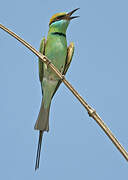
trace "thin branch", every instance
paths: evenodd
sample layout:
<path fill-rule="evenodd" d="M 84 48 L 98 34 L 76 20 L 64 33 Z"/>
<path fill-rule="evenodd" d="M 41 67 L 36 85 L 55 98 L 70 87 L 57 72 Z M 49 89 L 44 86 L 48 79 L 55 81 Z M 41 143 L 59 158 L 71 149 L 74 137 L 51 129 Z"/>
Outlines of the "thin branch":
<path fill-rule="evenodd" d="M 84 100 L 72 86 L 58 70 L 51 62 L 48 58 L 39 52 L 35 49 L 28 43 L 19 37 L 19 36 L 12 32 L 7 28 L 1 24 L 0 23 L 0 28 L 7 32 L 8 33 L 19 41 L 30 50 L 37 56 L 41 59 L 42 63 L 43 62 L 52 69 L 63 82 L 74 95 L 84 107 L 87 111 L 90 117 L 92 117 L 103 130 L 113 143 L 124 157 L 128 162 L 128 153 L 116 138 L 107 126 L 103 121 L 92 107 Z"/>

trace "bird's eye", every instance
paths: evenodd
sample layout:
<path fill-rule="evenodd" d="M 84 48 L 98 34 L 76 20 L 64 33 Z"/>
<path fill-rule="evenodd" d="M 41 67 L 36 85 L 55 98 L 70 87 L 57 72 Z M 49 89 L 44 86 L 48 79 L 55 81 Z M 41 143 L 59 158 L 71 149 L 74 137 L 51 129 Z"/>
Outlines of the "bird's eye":
<path fill-rule="evenodd" d="M 65 15 L 60 15 L 62 16 L 58 16 L 59 19 L 63 18 Z"/>
<path fill-rule="evenodd" d="M 61 15 L 57 17 L 49 24 L 50 26 L 53 22 L 58 21 L 64 18 L 65 16 L 66 15 Z"/>
<path fill-rule="evenodd" d="M 56 16 L 56 20 L 60 20 L 64 18 L 65 16 L 66 15 L 62 15 L 57 17 Z"/>

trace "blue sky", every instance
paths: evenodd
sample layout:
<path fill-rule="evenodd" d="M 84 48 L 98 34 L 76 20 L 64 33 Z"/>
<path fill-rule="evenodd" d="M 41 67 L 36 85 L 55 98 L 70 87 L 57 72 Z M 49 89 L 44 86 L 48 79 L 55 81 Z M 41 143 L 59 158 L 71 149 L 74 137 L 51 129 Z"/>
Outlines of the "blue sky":
<path fill-rule="evenodd" d="M 38 76 L 38 58 L 22 45 L 6 33 L 0 30 L 0 105 L 0 140 L 1 144 L 0 149 L 0 179 L 9 180 L 20 180 L 25 179 L 38 180 L 43 179 L 47 180 L 52 179 L 74 179 L 72 180 L 82 179 L 109 180 L 107 179 L 125 180 L 128 176 L 128 164 L 127 162 L 92 118 L 90 118 L 85 110 L 77 100 L 62 83 L 52 102 L 50 113 L 50 132 L 44 134 L 40 164 L 40 168 L 36 173 L 34 170 L 38 137 L 38 132 L 33 128 L 38 115 L 41 99 L 41 91 Z M 116 136 L 124 147 L 128 150 L 128 122 L 127 118 L 128 104 L 128 85 L 127 81 L 128 73 L 128 13 L 127 9 L 128 5 L 128 1 L 110 0 L 106 1 L 100 0 L 92 0 L 88 1 L 76 0 L 67 0 L 63 1 L 55 0 L 53 2 L 49 0 L 45 1 L 39 0 L 35 1 L 25 0 L 20 1 L 14 0 L 5 0 L 1 2 L 0 18 L 0 22 L 15 32 L 37 49 L 39 49 L 40 40 L 43 36 L 47 36 L 49 19 L 54 13 L 64 11 L 68 12 L 78 7 L 81 9 L 75 14 L 80 15 L 80 18 L 72 21 L 69 26 L 67 33 L 67 42 L 74 41 L 75 45 L 75 51 L 72 63 L 66 77 L 76 89 L 98 113 Z"/>

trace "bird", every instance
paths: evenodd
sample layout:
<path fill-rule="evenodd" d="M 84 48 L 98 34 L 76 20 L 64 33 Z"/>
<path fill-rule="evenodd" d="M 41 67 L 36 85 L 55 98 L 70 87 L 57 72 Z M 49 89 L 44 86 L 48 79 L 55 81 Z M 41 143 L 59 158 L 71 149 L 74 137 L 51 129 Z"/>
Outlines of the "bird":
<path fill-rule="evenodd" d="M 71 20 L 76 18 L 80 16 L 72 16 L 73 13 L 79 9 L 79 7 L 68 13 L 64 12 L 57 13 L 52 16 L 49 23 L 49 29 L 47 37 L 47 39 L 46 40 L 44 36 L 42 40 L 41 39 L 40 47 L 39 51 L 49 59 L 53 65 L 63 74 L 61 75 L 65 75 L 71 63 L 74 52 L 74 43 L 72 42 L 70 43 L 68 47 L 67 48 L 66 31 L 68 26 Z M 42 94 L 42 100 L 39 114 L 37 120 L 35 124 L 34 129 L 39 131 L 39 136 L 37 152 L 36 159 L 35 170 L 39 169 L 40 155 L 42 142 L 42 138 L 44 131 L 49 131 L 49 114 L 51 102 L 53 97 L 61 83 L 62 82 L 56 74 L 45 64 L 39 59 L 38 63 L 39 65 L 39 78 L 41 86 Z"/>

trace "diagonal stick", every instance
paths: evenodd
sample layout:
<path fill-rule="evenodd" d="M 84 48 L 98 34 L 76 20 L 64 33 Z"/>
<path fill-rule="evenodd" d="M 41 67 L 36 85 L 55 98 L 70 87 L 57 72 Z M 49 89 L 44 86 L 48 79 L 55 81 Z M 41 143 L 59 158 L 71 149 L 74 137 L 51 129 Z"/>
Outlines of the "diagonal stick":
<path fill-rule="evenodd" d="M 35 49 L 28 43 L 22 39 L 17 35 L 1 24 L 0 23 L 0 28 L 2 29 L 8 33 L 19 41 L 30 50 L 37 56 L 41 59 L 40 60 L 49 66 L 58 76 L 62 81 L 74 95 L 85 108 L 87 111 L 90 117 L 92 117 L 102 129 L 110 139 L 116 147 L 124 157 L 128 162 L 128 153 L 116 138 L 107 126 L 96 112 L 88 103 L 84 100 L 72 86 L 65 78 L 65 76 L 61 74 L 58 70 L 51 62 L 48 58 L 39 52 Z"/>

